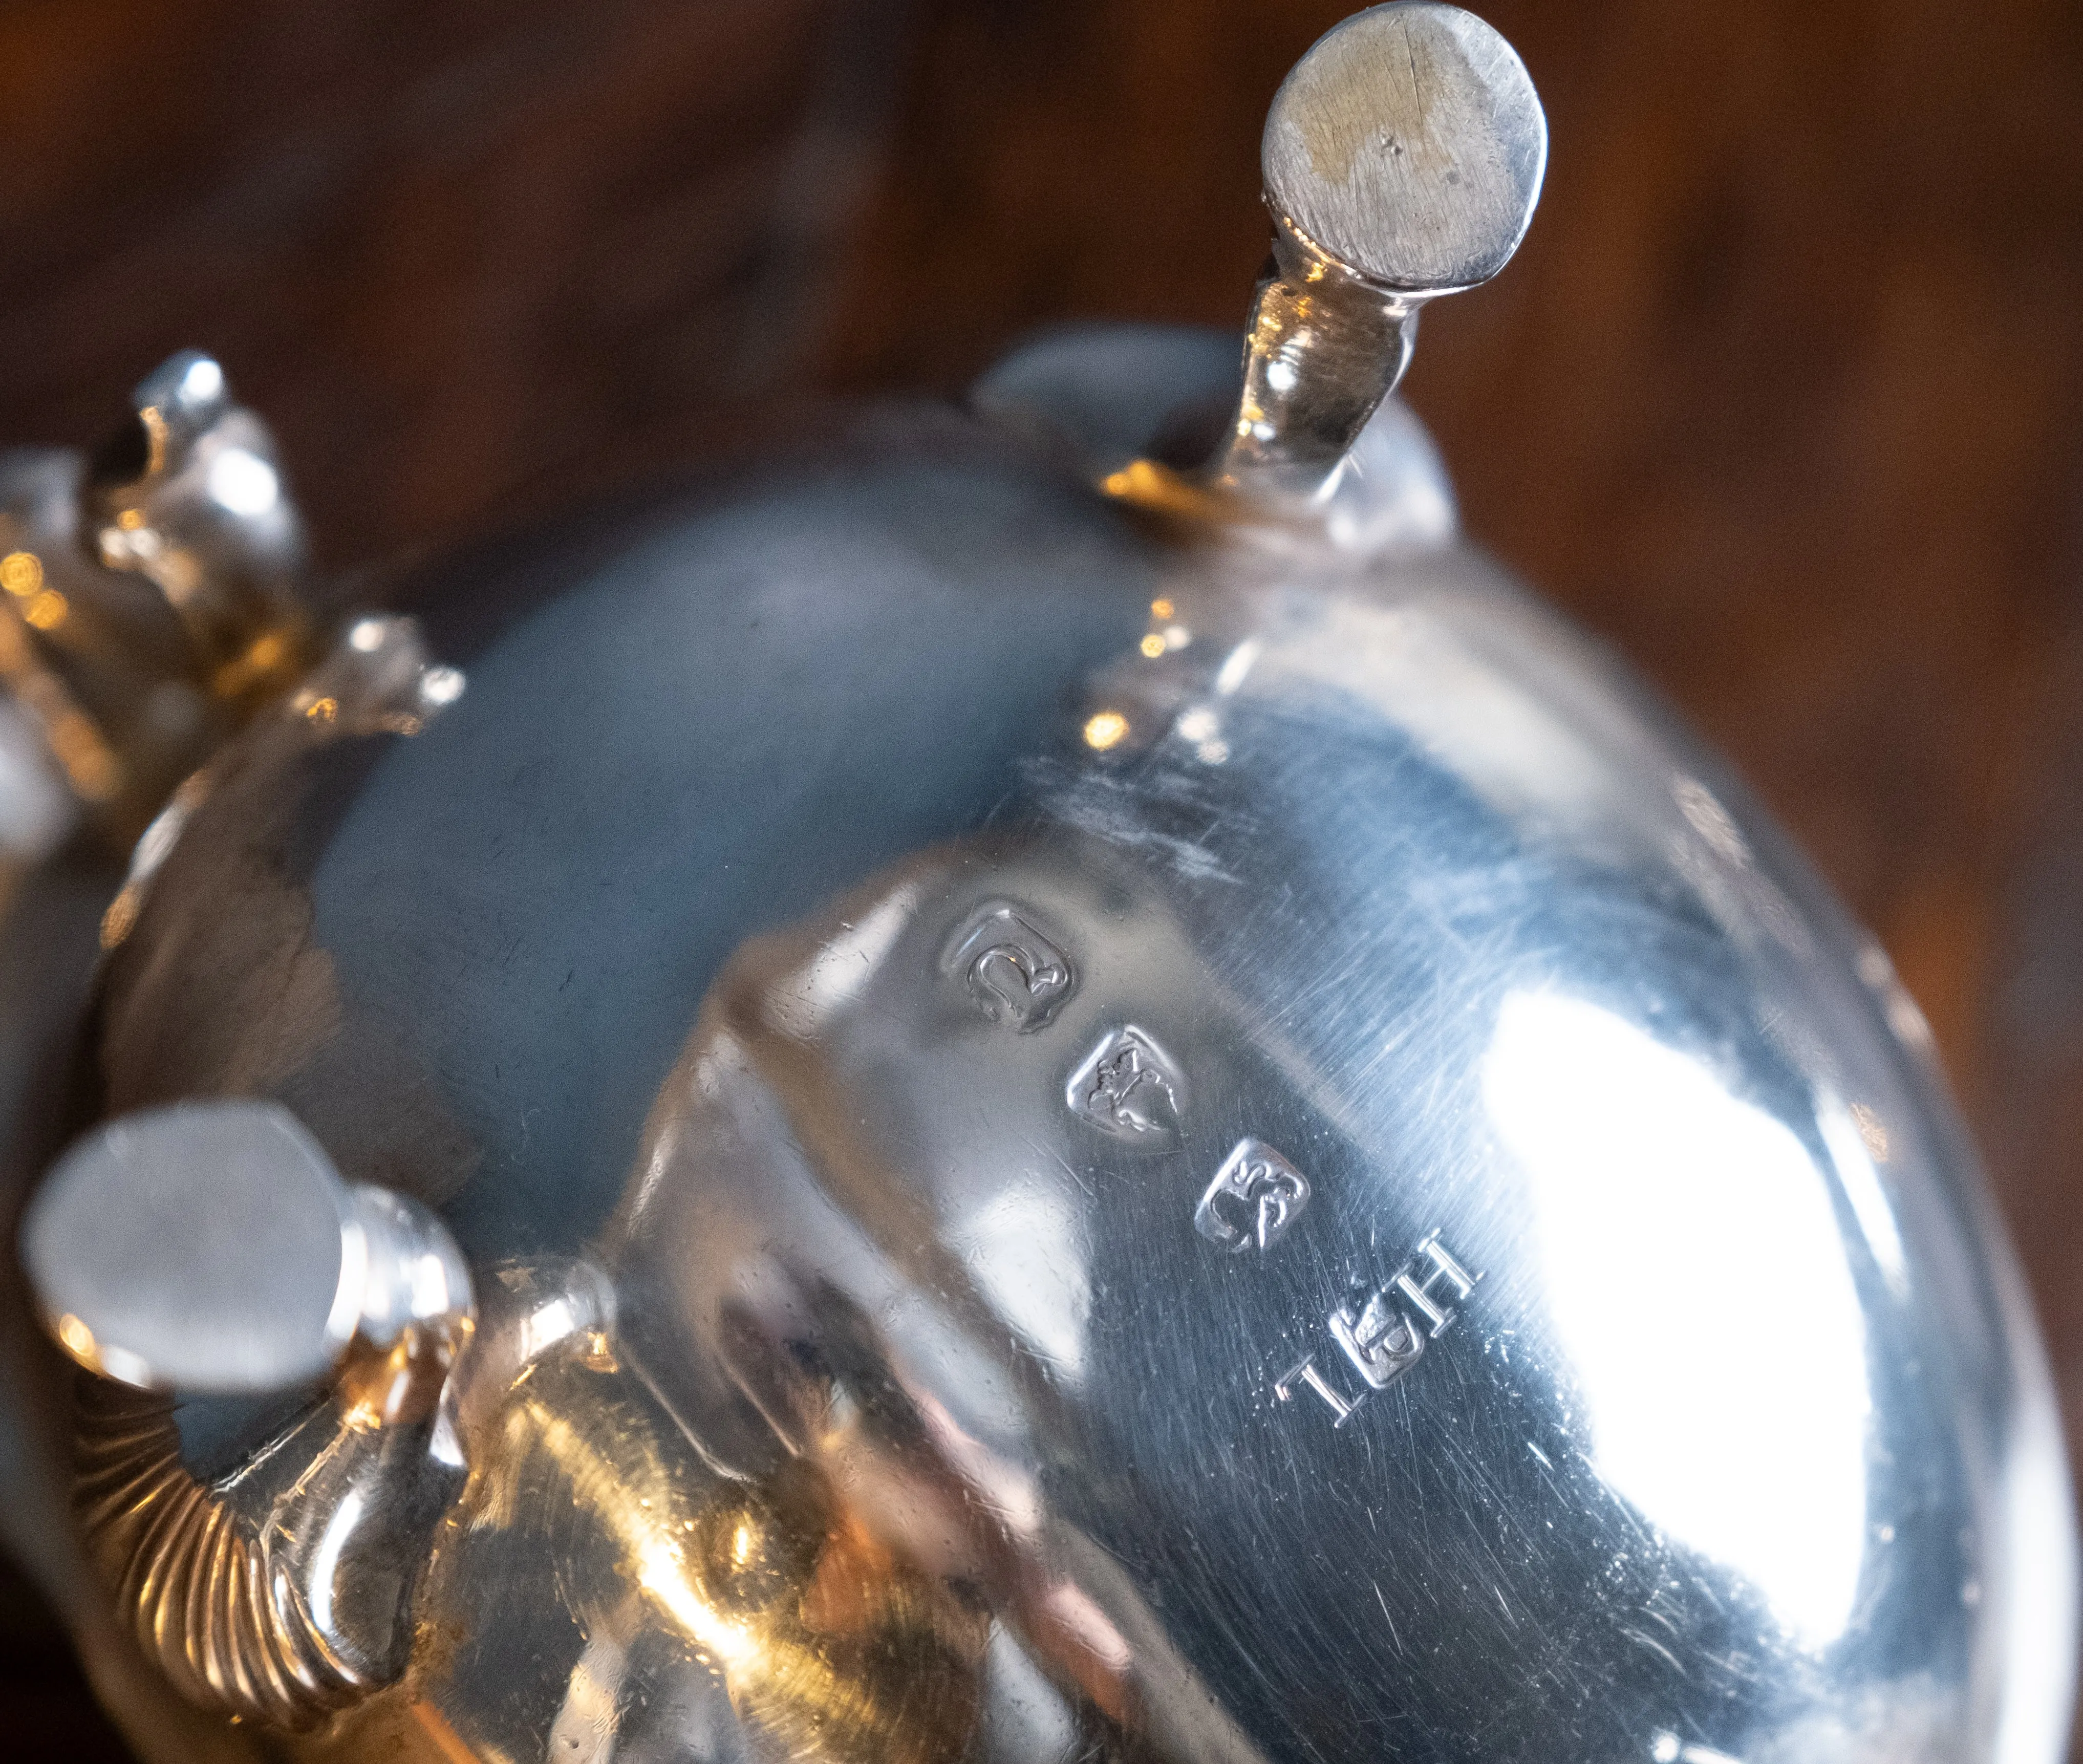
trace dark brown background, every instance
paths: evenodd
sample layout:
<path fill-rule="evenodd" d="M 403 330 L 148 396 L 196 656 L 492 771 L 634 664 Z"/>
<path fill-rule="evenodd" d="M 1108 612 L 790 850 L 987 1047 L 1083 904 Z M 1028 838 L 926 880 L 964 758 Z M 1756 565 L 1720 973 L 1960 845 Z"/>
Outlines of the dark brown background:
<path fill-rule="evenodd" d="M 212 348 L 281 432 L 326 563 L 345 568 L 729 440 L 737 423 L 813 387 L 953 390 L 1025 326 L 1107 314 L 1236 323 L 1265 240 L 1254 177 L 1258 122 L 1284 68 L 1346 8 L 1341 0 L 0 0 L 0 441 L 89 441 L 144 368 L 180 344 Z M 2069 0 L 1487 0 L 1541 87 L 1553 128 L 1549 190 L 1530 243 L 1499 283 L 1431 314 L 1409 391 L 1447 448 L 1473 534 L 1625 651 L 1733 756 L 1886 943 L 1933 1021 L 2028 1263 L 2077 1431 L 2083 1407 L 2083 11 Z M 92 1755 L 75 1688 L 17 1593 L 0 1601 L 5 1729 L 32 1754 Z"/>

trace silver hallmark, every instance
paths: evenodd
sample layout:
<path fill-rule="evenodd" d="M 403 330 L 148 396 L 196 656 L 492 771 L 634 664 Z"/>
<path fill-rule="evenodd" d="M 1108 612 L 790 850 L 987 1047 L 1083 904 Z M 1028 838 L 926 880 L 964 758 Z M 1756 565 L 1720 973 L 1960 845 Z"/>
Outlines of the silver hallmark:
<path fill-rule="evenodd" d="M 1335 1427 L 1341 1428 L 1366 1400 L 1366 1394 L 1350 1402 L 1343 1398 L 1315 1366 L 1313 1355 L 1295 1365 L 1274 1384 L 1276 1396 L 1282 1402 L 1293 1401 L 1297 1385 L 1306 1386 L 1333 1411 Z"/>
<path fill-rule="evenodd" d="M 1296 1380 L 1308 1386 L 1333 1409 L 1339 1426 L 1375 1391 L 1384 1390 L 1408 1374 L 1424 1356 L 1428 1341 L 1443 1336 L 1459 1314 L 1454 1306 L 1468 1299 L 1483 1276 L 1470 1271 L 1442 1244 L 1436 1230 L 1422 1239 L 1411 1258 L 1388 1281 L 1361 1302 L 1350 1302 L 1333 1310 L 1325 1321 L 1329 1332 L 1369 1387 L 1358 1399 L 1349 1400 L 1338 1395 L 1308 1360 L 1296 1366 L 1276 1383 L 1275 1392 L 1283 1401 L 1291 1399 Z M 1451 1289 L 1451 1304 L 1443 1301 L 1443 1289 Z"/>
<path fill-rule="evenodd" d="M 1420 1313 L 1429 1326 L 1430 1336 L 1437 1340 L 1451 1325 L 1457 1312 L 1439 1305 L 1431 1295 L 1442 1282 L 1452 1286 L 1456 1302 L 1465 1302 L 1481 1276 L 1471 1273 L 1439 1243 L 1439 1234 L 1436 1229 L 1422 1239 L 1410 1261 L 1392 1278 L 1391 1284 Z M 1421 1260 L 1430 1264 L 1422 1279 L 1413 1277 Z"/>
<path fill-rule="evenodd" d="M 1194 1228 L 1206 1239 L 1234 1255 L 1252 1249 L 1269 1250 L 1287 1232 L 1308 1205 L 1311 1189 L 1306 1179 L 1283 1155 L 1262 1142 L 1249 1137 L 1239 1142 L 1205 1191 L 1194 1214 Z"/>
<path fill-rule="evenodd" d="M 1410 1370 L 1422 1357 L 1428 1339 L 1438 1339 L 1451 1325 L 1457 1312 L 1441 1302 L 1436 1295 L 1443 1285 L 1451 1288 L 1455 1302 L 1466 1301 L 1481 1276 L 1472 1274 L 1439 1243 L 1437 1230 L 1422 1239 L 1410 1260 L 1358 1308 L 1350 1303 L 1334 1310 L 1326 1321 L 1329 1331 L 1372 1389 L 1384 1389 Z M 1397 1300 L 1416 1311 L 1422 1324 L 1413 1324 L 1399 1306 Z"/>
<path fill-rule="evenodd" d="M 1179 1134 L 1184 1086 L 1172 1061 L 1147 1032 L 1131 1024 L 1112 1031 L 1078 1067 L 1067 1086 L 1066 1100 L 1073 1112 L 1105 1133 L 1155 1148 L 1175 1142 Z"/>
<path fill-rule="evenodd" d="M 1426 1338 L 1391 1304 L 1387 1289 L 1373 1293 L 1358 1310 L 1349 1303 L 1332 1312 L 1326 1323 L 1332 1335 L 1372 1390 L 1384 1389 L 1416 1365 L 1425 1351 Z"/>
<path fill-rule="evenodd" d="M 942 964 L 944 972 L 962 976 L 971 998 L 991 1020 L 1024 1033 L 1045 1028 L 1075 986 L 1075 974 L 1067 956 L 1010 904 L 994 901 L 974 912 L 951 942 Z"/>

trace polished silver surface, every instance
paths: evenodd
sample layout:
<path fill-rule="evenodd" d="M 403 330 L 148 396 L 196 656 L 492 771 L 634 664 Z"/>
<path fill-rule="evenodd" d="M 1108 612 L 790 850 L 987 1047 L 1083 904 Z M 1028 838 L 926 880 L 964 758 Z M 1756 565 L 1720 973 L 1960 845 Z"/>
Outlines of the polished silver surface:
<path fill-rule="evenodd" d="M 308 1381 L 332 1367 L 359 1319 L 357 1270 L 349 1268 L 346 1240 L 359 1234 L 349 1191 L 323 1152 L 280 1106 L 233 1102 L 184 1105 L 111 1122 L 71 1149 L 44 1180 L 22 1228 L 22 1252 L 52 1332 L 82 1363 L 131 1386 L 204 1391 L 273 1391 Z"/>
<path fill-rule="evenodd" d="M 475 1323 L 471 1276 L 447 1230 L 425 1206 L 382 1189 L 344 1183 L 327 1155 L 285 1108 L 266 1101 L 193 1102 L 116 1119 L 74 1145 L 46 1179 L 23 1226 L 23 1255 L 52 1335 L 95 1378 L 82 1389 L 77 1422 L 75 1509 L 87 1545 L 114 1590 L 119 1616 L 172 1683 L 189 1699 L 239 1717 L 300 1730 L 399 1675 L 412 1638 L 405 1593 L 463 1467 L 452 1420 L 440 1409 L 449 1371 Z M 198 1473 L 172 1403 L 163 1394 L 291 1395 L 339 1369 L 329 1387 L 265 1451 L 217 1476 Z"/>
<path fill-rule="evenodd" d="M 469 1273 L 448 1234 L 424 1206 L 379 1189 L 344 1183 L 324 1151 L 285 1108 L 268 1102 L 216 1101 L 185 1104 L 115 1119 L 74 1145 L 47 1175 L 22 1225 L 22 1253 L 51 1333 L 86 1368 L 140 1389 L 217 1394 L 274 1392 L 305 1383 L 332 1369 L 357 1336 L 387 1350 L 411 1325 L 471 1314 Z"/>
<path fill-rule="evenodd" d="M 53 1178 L 47 1217 L 112 1221 L 29 1253 L 49 1309 L 170 1367 L 186 1319 L 327 1357 L 350 1304 L 356 1338 L 315 1387 L 229 1412 L 82 1382 L 78 1518 L 120 1618 L 169 1683 L 296 1760 L 1126 1764 L 2054 1764 L 2064 1743 L 2075 1642 L 2074 1526 L 2049 1382 L 2017 1275 L 1911 1002 L 1887 962 L 1725 773 L 1617 668 L 1460 542 L 1437 454 L 1392 398 L 1415 298 L 1385 257 L 1337 264 L 1285 210 L 1243 373 L 1248 430 L 1197 472 L 1188 441 L 1239 397 L 1227 341 L 1129 328 L 1056 335 L 987 375 L 972 417 L 915 408 L 858 414 L 765 469 L 517 536 L 442 566 L 399 615 L 368 618 L 171 802 L 105 923 L 92 1051 L 104 1125 Z M 1471 179 L 1414 237 L 1501 264 L 1539 185 L 1539 116 L 1515 59 L 1463 14 L 1404 0 L 1326 40 L 1275 114 L 1362 161 L 1429 140 L 1423 173 Z M 229 1106 L 298 1148 L 253 1201 L 181 1120 Z M 215 1195 L 218 1234 L 185 1260 L 167 1249 Z M 330 1201 L 306 1233 L 271 1201 L 302 1188 Z M 1345 106 L 1381 89 L 1385 127 L 1358 133 Z"/>
<path fill-rule="evenodd" d="M 265 423 L 234 400 L 220 364 L 192 349 L 171 357 L 137 387 L 133 415 L 92 459 L 68 450 L 13 449 L 0 454 L 0 897 L 5 897 L 11 863 L 44 858 L 83 825 L 119 850 L 133 839 L 184 778 L 260 706 L 277 698 L 306 666 L 307 617 L 299 594 L 303 538 Z"/>
<path fill-rule="evenodd" d="M 1348 19 L 1319 40 L 1287 78 L 1272 105 L 1261 147 L 1266 199 L 1274 220 L 1274 265 L 1259 288 L 1248 328 L 1244 386 L 1229 435 L 1195 477 L 1206 489 L 1278 515 L 1333 496 L 1363 428 L 1408 369 L 1420 309 L 1428 300 L 1489 281 L 1510 260 L 1530 225 L 1546 167 L 1546 120 L 1526 70 L 1508 44 L 1479 18 L 1438 0 L 1394 0 Z"/>
<path fill-rule="evenodd" d="M 1431 295 L 1474 286 L 1497 275 L 1516 250 L 1529 226 L 1545 171 L 1546 120 L 1526 69 L 1509 44 L 1478 17 L 1439 0 L 1394 0 L 1343 20 L 1310 49 L 1275 94 L 1265 129 L 1261 156 L 1269 206 L 1319 252 L 1353 274 L 1388 290 Z"/>
<path fill-rule="evenodd" d="M 410 740 L 380 728 L 299 745 L 257 732 L 168 853 L 105 978 L 111 1091 L 222 1092 L 260 1055 L 340 1167 L 435 1202 L 477 1271 L 483 1323 L 408 1451 L 408 1499 L 349 1507 L 323 1475 L 342 1405 L 232 1455 L 302 1491 L 295 1538 L 373 1525 L 370 1559 L 417 1563 L 390 1580 L 306 1756 L 1520 1760 L 2048 1764 L 2064 1728 L 2072 1586 L 2067 1488 L 2039 1352 L 1914 1011 L 1886 965 L 1730 783 L 1596 653 L 1455 543 L 1360 554 L 1169 528 L 1063 487 L 990 437 L 920 420 L 742 492 L 511 552 L 547 592 L 498 571 L 425 618 L 470 690 Z M 166 1028 L 229 1020 L 180 1056 Z"/>
<path fill-rule="evenodd" d="M 1882 966 L 1700 762 L 1627 709 L 1602 667 L 1463 555 L 1300 592 L 1277 569 L 1180 570 L 1159 595 L 1191 643 L 1099 673 L 1066 736 L 1113 715 L 1131 732 L 1099 751 L 1039 736 L 1028 793 L 990 829 L 897 863 L 804 925 L 753 941 L 713 987 L 606 1240 L 627 1357 L 705 1453 L 756 1479 L 788 1454 L 818 1466 L 892 1552 L 976 1589 L 1088 1745 L 1120 1709 L 1156 1756 L 1368 1757 L 1526 1758 L 1948 1759 L 2054 1755 L 2067 1657 L 2067 1520 L 2041 1373 L 2025 1345 L 2008 1372 L 2009 1267 L 1963 1258 L 1959 1153 L 1909 1011 Z M 932 952 L 981 895 L 1016 902 L 1078 973 L 1077 990 L 1044 1034 L 1012 1036 L 944 977 Z M 1063 1104 L 1094 1043 L 1129 1026 L 1167 1053 L 1185 1100 L 1177 1142 L 1153 1154 Z M 1289 1193 L 1261 1230 L 1206 1214 L 1210 1192 L 1263 1199 Z"/>
<path fill-rule="evenodd" d="M 191 349 L 171 357 L 138 386 L 136 429 L 104 451 L 87 484 L 87 510 L 99 559 L 111 570 L 134 572 L 151 580 L 179 614 L 199 655 L 213 668 L 236 665 L 256 634 L 293 627 L 302 617 L 294 582 L 304 561 L 302 525 L 286 491 L 270 433 L 257 416 L 234 403 L 223 369 L 213 357 Z"/>

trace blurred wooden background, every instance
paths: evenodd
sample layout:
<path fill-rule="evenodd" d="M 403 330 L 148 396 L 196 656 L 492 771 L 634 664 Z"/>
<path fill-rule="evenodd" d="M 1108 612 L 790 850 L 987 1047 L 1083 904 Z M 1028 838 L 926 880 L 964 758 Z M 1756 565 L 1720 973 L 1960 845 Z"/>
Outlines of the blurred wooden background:
<path fill-rule="evenodd" d="M 177 345 L 209 347 L 280 431 L 327 563 L 344 569 L 729 441 L 737 424 L 815 389 L 955 390 L 1020 329 L 1058 318 L 1115 314 L 1236 324 L 1265 241 L 1254 174 L 1259 120 L 1284 68 L 1347 7 L 1339 0 L 0 0 L 0 441 L 91 441 L 139 373 Z M 1474 534 L 1633 658 L 1739 763 L 1887 945 L 1933 1021 L 2028 1264 L 2077 1436 L 2083 1412 L 2083 11 L 2069 0 L 1745 0 L 1713 7 L 1654 0 L 1486 1 L 1534 72 L 1553 126 L 1549 185 L 1529 245 L 1498 284 L 1430 314 L 1409 393 L 1446 447 Z M 0 1717 L 40 1755 L 112 1756 L 19 1590 L 0 1584 Z"/>

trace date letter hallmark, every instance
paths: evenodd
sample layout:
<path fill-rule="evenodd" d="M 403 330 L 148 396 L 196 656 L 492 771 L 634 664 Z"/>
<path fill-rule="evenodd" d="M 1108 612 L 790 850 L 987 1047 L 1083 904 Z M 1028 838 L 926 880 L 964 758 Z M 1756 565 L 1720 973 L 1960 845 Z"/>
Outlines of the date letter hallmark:
<path fill-rule="evenodd" d="M 1307 1206 L 1311 1191 L 1307 1180 L 1281 1153 L 1255 1138 L 1247 1137 L 1238 1142 L 1206 1190 L 1194 1214 L 1194 1228 L 1206 1239 L 1232 1254 L 1269 1251 L 1289 1230 Z"/>
<path fill-rule="evenodd" d="M 1450 1327 L 1456 1312 L 1443 1306 L 1434 1295 L 1443 1285 L 1451 1287 L 1455 1303 L 1466 1301 L 1480 1277 L 1471 1274 L 1439 1243 L 1437 1230 L 1422 1239 L 1415 1254 L 1386 1285 L 1368 1296 L 1363 1306 L 1342 1306 L 1327 1319 L 1329 1331 L 1372 1390 L 1384 1389 L 1413 1368 L 1422 1357 L 1428 1339 L 1437 1339 Z M 1425 1327 L 1415 1327 L 1399 1307 L 1399 1301 L 1415 1310 Z"/>
<path fill-rule="evenodd" d="M 1077 1069 L 1067 1085 L 1066 1100 L 1071 1110 L 1094 1126 L 1114 1137 L 1159 1149 L 1172 1145 L 1179 1135 L 1183 1083 L 1172 1061 L 1147 1032 L 1130 1023 L 1110 1032 Z"/>
<path fill-rule="evenodd" d="M 972 1000 L 990 1020 L 1025 1034 L 1045 1028 L 1075 988 L 1075 975 L 1067 956 L 1008 903 L 988 902 L 972 914 L 951 941 L 941 965 L 944 973 L 962 977 Z"/>
<path fill-rule="evenodd" d="M 1422 1357 L 1428 1343 L 1446 1334 L 1482 1276 L 1471 1272 L 1442 1244 L 1437 1230 L 1423 1238 L 1412 1257 L 1390 1280 L 1362 1301 L 1337 1306 L 1325 1320 L 1328 1330 L 1364 1382 L 1366 1388 L 1355 1398 L 1345 1398 L 1316 1365 L 1313 1353 L 1284 1374 L 1274 1387 L 1282 1402 L 1292 1401 L 1299 1387 L 1308 1387 L 1332 1410 L 1334 1426 L 1342 1428 L 1370 1396 L 1407 1375 Z"/>

